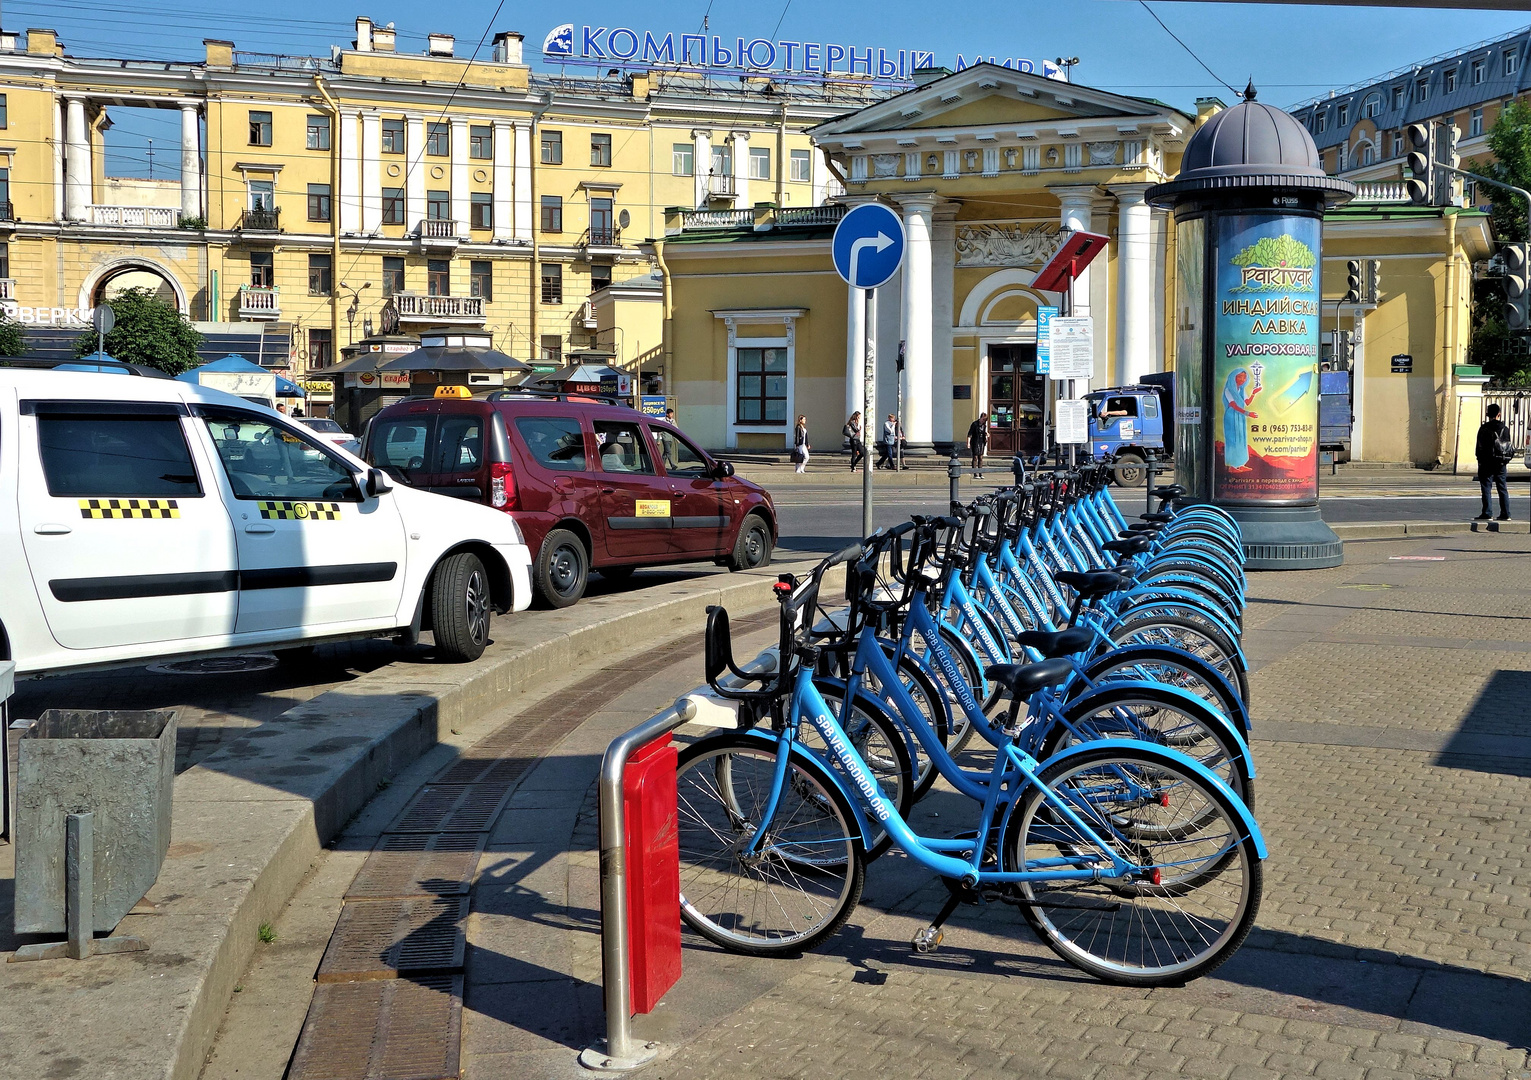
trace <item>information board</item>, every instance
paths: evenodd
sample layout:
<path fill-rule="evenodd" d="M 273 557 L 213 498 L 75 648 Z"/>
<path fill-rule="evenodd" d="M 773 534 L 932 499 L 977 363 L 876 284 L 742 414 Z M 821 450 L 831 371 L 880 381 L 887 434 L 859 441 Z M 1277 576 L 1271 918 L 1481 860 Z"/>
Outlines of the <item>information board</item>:
<path fill-rule="evenodd" d="M 1065 400 L 1055 402 L 1055 440 L 1059 445 L 1085 444 L 1089 441 L 1088 434 L 1088 403 L 1083 400 Z"/>
<path fill-rule="evenodd" d="M 1092 318 L 1084 317 L 1054 317 L 1049 322 L 1049 348 L 1050 364 L 1048 375 L 1054 379 L 1091 379 L 1094 375 Z"/>

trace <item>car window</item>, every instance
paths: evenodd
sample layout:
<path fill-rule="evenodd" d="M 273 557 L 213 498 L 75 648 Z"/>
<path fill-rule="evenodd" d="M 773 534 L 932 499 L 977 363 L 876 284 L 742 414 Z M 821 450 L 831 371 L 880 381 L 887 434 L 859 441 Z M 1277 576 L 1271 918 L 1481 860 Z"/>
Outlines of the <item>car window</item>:
<path fill-rule="evenodd" d="M 330 433 L 340 432 L 343 430 L 336 421 L 325 419 L 309 419 L 301 421 L 311 429 L 319 432 Z"/>
<path fill-rule="evenodd" d="M 586 471 L 588 467 L 583 436 L 579 421 L 571 417 L 542 417 L 530 416 L 516 418 L 516 428 L 533 459 L 545 468 L 560 471 Z"/>
<path fill-rule="evenodd" d="M 644 474 L 651 475 L 655 472 L 638 425 L 634 423 L 596 420 L 593 424 L 600 453 L 601 468 L 603 472 Z"/>
<path fill-rule="evenodd" d="M 439 417 L 434 459 L 429 471 L 439 473 L 470 473 L 478 470 L 484 458 L 484 424 L 482 416 L 446 414 Z"/>
<path fill-rule="evenodd" d="M 710 473 L 710 466 L 702 453 L 674 431 L 658 425 L 651 425 L 651 430 L 668 475 L 678 477 L 707 477 Z"/>
<path fill-rule="evenodd" d="M 433 421 L 431 416 L 409 416 L 375 420 L 368 445 L 368 462 L 379 467 L 406 470 L 425 469 L 428 438 Z"/>
<path fill-rule="evenodd" d="M 178 414 L 138 415 L 40 413 L 37 417 L 40 455 L 48 491 L 54 497 L 200 497 L 202 491 Z"/>
<path fill-rule="evenodd" d="M 1159 410 L 1157 398 L 1153 397 L 1145 397 L 1143 400 L 1143 411 L 1146 418 L 1157 418 Z"/>
<path fill-rule="evenodd" d="M 235 496 L 241 499 L 309 499 L 361 501 L 350 469 L 320 447 L 279 424 L 252 414 L 207 410 L 203 415 Z"/>

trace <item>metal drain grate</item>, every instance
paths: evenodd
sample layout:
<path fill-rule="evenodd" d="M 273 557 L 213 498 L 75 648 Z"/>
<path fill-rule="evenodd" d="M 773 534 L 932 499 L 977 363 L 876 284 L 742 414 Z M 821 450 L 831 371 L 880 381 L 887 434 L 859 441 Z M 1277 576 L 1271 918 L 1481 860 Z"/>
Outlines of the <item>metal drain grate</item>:
<path fill-rule="evenodd" d="M 502 782 L 491 784 L 457 785 L 433 785 L 424 787 L 385 832 L 389 833 L 459 831 L 481 831 L 489 828 L 510 792 L 510 783 Z"/>
<path fill-rule="evenodd" d="M 324 983 L 396 978 L 402 972 L 442 972 L 461 971 L 465 950 L 465 922 L 470 901 L 466 895 L 453 897 L 425 897 L 396 900 L 347 901 L 319 967 L 317 980 Z"/>
<path fill-rule="evenodd" d="M 496 754 L 484 755 L 484 747 L 473 747 L 475 753 L 471 756 L 466 756 L 453 763 L 434 779 L 431 783 L 447 785 L 475 783 L 485 779 L 485 774 L 491 771 L 501 758 Z"/>
<path fill-rule="evenodd" d="M 402 898 L 432 895 L 446 896 L 467 893 L 487 839 L 486 833 L 405 833 L 385 835 L 354 880 L 345 898 L 349 900 Z"/>
<path fill-rule="evenodd" d="M 456 1080 L 459 1075 L 463 982 L 461 974 L 361 982 L 318 985 L 288 1075 L 288 1080 Z"/>
<path fill-rule="evenodd" d="M 178 661 L 169 661 L 147 665 L 147 670 L 155 673 L 188 676 L 219 675 L 250 673 L 273 669 L 278 666 L 278 660 L 273 654 L 253 654 L 197 658 Z"/>

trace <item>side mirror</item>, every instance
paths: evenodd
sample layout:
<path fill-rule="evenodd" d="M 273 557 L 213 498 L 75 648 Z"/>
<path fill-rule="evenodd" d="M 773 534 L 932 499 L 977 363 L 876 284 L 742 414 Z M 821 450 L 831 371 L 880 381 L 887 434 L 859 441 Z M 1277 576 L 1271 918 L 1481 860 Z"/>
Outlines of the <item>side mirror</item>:
<path fill-rule="evenodd" d="M 716 462 L 713 471 L 714 478 L 723 479 L 735 476 L 735 467 L 731 462 L 727 461 Z"/>
<path fill-rule="evenodd" d="M 368 497 L 375 497 L 392 490 L 394 485 L 383 470 L 376 468 L 369 468 L 366 474 L 364 488 Z"/>

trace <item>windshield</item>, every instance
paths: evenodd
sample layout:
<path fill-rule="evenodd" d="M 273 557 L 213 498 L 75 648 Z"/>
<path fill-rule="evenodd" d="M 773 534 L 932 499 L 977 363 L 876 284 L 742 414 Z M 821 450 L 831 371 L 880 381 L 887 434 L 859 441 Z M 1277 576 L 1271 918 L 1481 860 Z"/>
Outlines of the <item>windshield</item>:
<path fill-rule="evenodd" d="M 336 421 L 326 419 L 305 419 L 299 422 L 306 424 L 310 429 L 318 432 L 333 433 L 344 431 Z"/>

